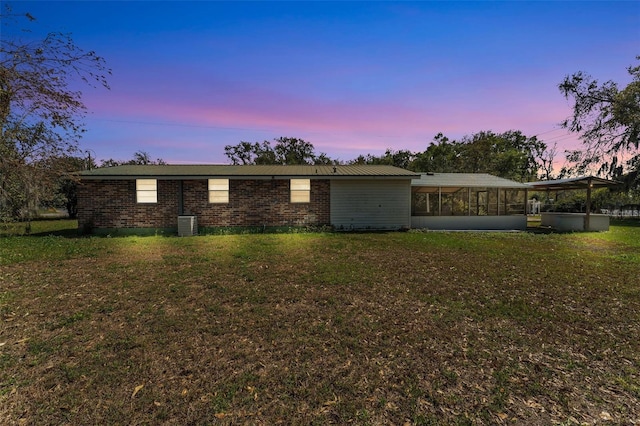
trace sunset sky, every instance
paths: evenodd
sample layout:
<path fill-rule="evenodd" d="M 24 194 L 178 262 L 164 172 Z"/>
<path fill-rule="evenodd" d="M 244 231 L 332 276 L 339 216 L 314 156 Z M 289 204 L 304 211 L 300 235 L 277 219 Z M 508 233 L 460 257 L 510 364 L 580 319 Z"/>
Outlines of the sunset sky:
<path fill-rule="evenodd" d="M 82 89 L 89 114 L 85 120 L 87 132 L 80 145 L 98 158 L 128 160 L 138 150 L 171 163 L 227 163 L 223 146 L 244 141 L 261 141 L 283 136 L 303 138 L 334 159 L 349 160 L 366 153 L 380 155 L 385 149 L 423 151 L 440 131 L 452 139 L 484 130 L 499 132 L 518 129 L 529 136 L 536 135 L 549 144 L 557 143 L 559 152 L 576 146 L 576 138 L 557 125 L 570 114 L 570 103 L 562 97 L 557 86 L 566 75 L 582 70 L 599 80 L 615 80 L 623 88 L 630 80 L 626 67 L 637 64 L 635 56 L 640 55 L 640 2 L 480 2 L 209 2 L 97 1 L 49 2 L 9 1 L 15 13 L 28 12 L 37 18 L 31 34 L 19 35 L 24 39 L 41 38 L 49 31 L 69 32 L 79 46 L 103 56 L 113 73 L 109 80 L 111 89 Z"/>

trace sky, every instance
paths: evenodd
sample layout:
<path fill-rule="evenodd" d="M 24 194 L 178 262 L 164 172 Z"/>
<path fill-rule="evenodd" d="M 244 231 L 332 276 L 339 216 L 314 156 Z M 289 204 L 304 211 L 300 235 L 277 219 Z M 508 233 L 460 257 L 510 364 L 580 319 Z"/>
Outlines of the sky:
<path fill-rule="evenodd" d="M 630 80 L 626 68 L 639 62 L 634 58 L 640 54 L 640 1 L 551 1 L 326 2 L 118 1 L 8 1 L 15 13 L 27 12 L 37 18 L 29 34 L 20 37 L 42 38 L 50 31 L 69 32 L 77 45 L 104 57 L 113 74 L 109 78 L 110 89 L 82 87 L 83 101 L 87 107 L 86 130 L 79 147 L 97 159 L 130 160 L 136 151 L 144 151 L 171 164 L 225 164 L 224 146 L 246 141 L 259 142 L 285 136 L 305 139 L 331 158 L 347 161 L 361 154 L 382 155 L 386 149 L 424 151 L 439 132 L 454 140 L 486 129 L 498 133 L 516 129 L 556 146 L 559 153 L 580 146 L 577 138 L 558 125 L 571 114 L 571 102 L 563 97 L 557 87 L 566 75 L 583 70 L 600 81 L 614 80 L 623 88 Z M 17 36 L 5 30 L 1 37 Z"/>

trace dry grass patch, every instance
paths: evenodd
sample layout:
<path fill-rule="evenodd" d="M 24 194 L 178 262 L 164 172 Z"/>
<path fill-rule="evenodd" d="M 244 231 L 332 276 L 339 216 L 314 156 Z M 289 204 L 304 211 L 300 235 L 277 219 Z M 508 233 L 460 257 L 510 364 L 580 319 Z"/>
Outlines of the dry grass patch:
<path fill-rule="evenodd" d="M 620 256 L 630 248 L 628 241 L 592 245 L 586 236 L 464 233 L 393 233 L 389 234 L 306 234 L 221 236 L 186 238 L 147 237 L 66 239 L 50 237 L 0 240 L 25 255 L 6 255 L 0 265 L 0 416 L 9 424 L 344 424 L 505 424 L 640 423 L 640 292 L 639 288 L 640 262 L 634 256 Z M 39 259 L 29 254 L 40 246 L 46 253 Z M 640 228 L 633 228 L 634 236 L 640 241 Z"/>

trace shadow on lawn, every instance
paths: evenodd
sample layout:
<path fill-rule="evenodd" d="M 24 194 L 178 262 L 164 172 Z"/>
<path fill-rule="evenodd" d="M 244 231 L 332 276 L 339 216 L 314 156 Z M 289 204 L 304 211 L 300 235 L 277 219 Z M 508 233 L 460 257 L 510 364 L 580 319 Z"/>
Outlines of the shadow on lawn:
<path fill-rule="evenodd" d="M 21 236 L 34 237 L 38 237 L 57 236 L 67 238 L 83 238 L 88 236 L 81 233 L 76 229 L 62 229 L 64 230 L 46 231 L 33 233 L 26 235 Z"/>
<path fill-rule="evenodd" d="M 41 218 L 30 223 L 24 222 L 20 222 L 0 223 L 0 238 L 5 237 L 9 237 L 30 236 L 35 237 L 58 236 L 69 238 L 76 238 L 82 236 L 78 231 L 77 226 L 77 221 L 72 219 L 50 218 Z"/>
<path fill-rule="evenodd" d="M 132 235 L 126 232 L 117 232 L 113 234 L 100 235 L 94 234 L 87 234 L 78 229 L 76 221 L 67 219 L 41 219 L 32 222 L 31 233 L 26 233 L 26 223 L 20 223 L 0 224 L 0 238 L 20 236 L 40 237 L 55 236 L 67 238 L 84 238 L 89 236 L 110 237 L 121 237 Z M 330 232 L 328 228 L 310 229 L 297 229 L 293 232 L 290 228 L 284 229 L 238 228 L 234 229 L 228 228 L 222 228 L 214 230 L 204 228 L 200 235 L 252 234 L 273 233 L 312 232 Z M 624 219 L 611 219 L 611 226 L 626 228 L 633 228 L 640 227 L 640 218 L 626 218 Z M 547 227 L 531 225 L 526 228 L 527 232 L 535 234 L 550 234 L 559 232 Z M 342 233 L 386 233 L 389 231 L 375 231 L 336 231 Z M 149 235 L 160 235 L 170 237 L 174 237 L 178 234 L 168 233 L 161 233 L 139 234 L 133 234 L 134 235 L 142 236 Z"/>
<path fill-rule="evenodd" d="M 610 225 L 614 226 L 627 227 L 640 227 L 640 218 L 626 218 L 622 219 L 611 219 Z"/>
<path fill-rule="evenodd" d="M 610 219 L 610 226 L 613 226 L 623 228 L 629 227 L 630 228 L 640 227 L 640 218 L 627 218 L 623 219 Z M 573 233 L 577 231 L 559 231 L 547 226 L 533 225 L 534 226 L 529 225 L 526 229 L 527 232 L 535 234 L 551 234 L 555 233 L 559 234 L 566 233 Z"/>

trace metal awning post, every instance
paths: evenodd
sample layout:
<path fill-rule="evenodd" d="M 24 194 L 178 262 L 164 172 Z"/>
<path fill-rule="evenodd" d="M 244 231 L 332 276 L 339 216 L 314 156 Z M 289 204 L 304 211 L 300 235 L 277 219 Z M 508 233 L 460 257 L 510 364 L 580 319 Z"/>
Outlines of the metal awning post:
<path fill-rule="evenodd" d="M 504 189 L 503 194 L 504 192 L 504 198 L 503 196 L 504 202 L 503 200 L 504 208 L 504 215 L 508 215 L 508 196 L 507 189 Z"/>
<path fill-rule="evenodd" d="M 587 187 L 586 208 L 586 213 L 584 223 L 584 230 L 586 231 L 590 231 L 590 224 L 591 202 L 592 180 L 590 177 L 587 181 Z"/>

